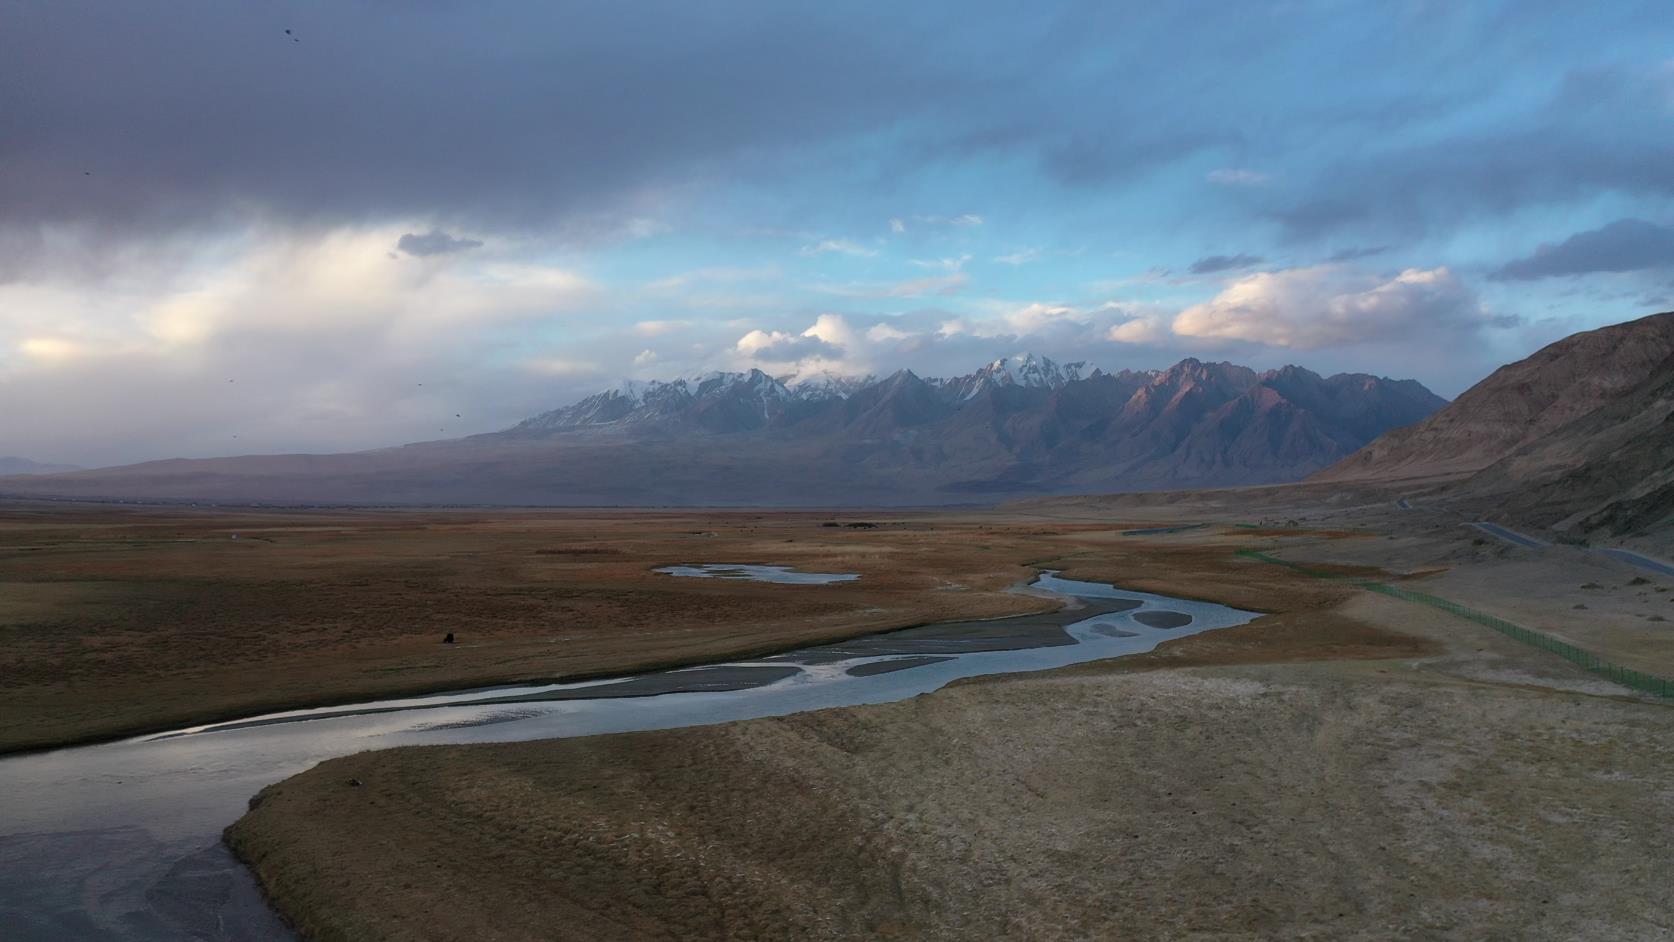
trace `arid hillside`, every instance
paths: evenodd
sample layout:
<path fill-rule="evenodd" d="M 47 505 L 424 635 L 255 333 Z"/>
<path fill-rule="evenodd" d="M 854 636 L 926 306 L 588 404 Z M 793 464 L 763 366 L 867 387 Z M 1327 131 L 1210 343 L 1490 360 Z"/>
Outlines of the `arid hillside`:
<path fill-rule="evenodd" d="M 1665 534 L 1674 511 L 1674 313 L 1664 313 L 1568 337 L 1501 369 L 1422 423 L 1386 434 L 1346 460 L 1309 478 L 1309 484 L 1380 488 L 1412 498 L 1443 502 L 1458 509 L 1578 539 L 1621 538 Z"/>
<path fill-rule="evenodd" d="M 1674 311 L 1569 336 L 1520 361 L 1506 365 L 1421 422 L 1388 432 L 1346 459 L 1314 475 L 1312 480 L 1334 482 L 1420 480 L 1461 476 L 1480 471 L 1525 446 L 1537 443 L 1570 423 L 1608 405 L 1639 400 L 1643 384 L 1660 370 L 1674 351 Z"/>

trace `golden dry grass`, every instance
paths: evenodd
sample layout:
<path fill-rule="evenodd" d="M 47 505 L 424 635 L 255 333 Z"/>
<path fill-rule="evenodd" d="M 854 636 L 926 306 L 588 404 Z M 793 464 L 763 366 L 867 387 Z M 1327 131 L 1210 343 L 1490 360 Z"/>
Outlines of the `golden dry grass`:
<path fill-rule="evenodd" d="M 679 511 L 270 511 L 125 508 L 111 505 L 0 504 L 0 751 L 107 737 L 277 709 L 505 682 L 611 674 L 773 650 L 922 622 L 1034 612 L 1050 603 L 1003 591 L 1034 572 L 1025 564 L 1076 550 L 1085 536 L 1111 533 L 1119 524 L 1044 523 L 998 514 L 854 514 Z M 819 587 L 673 578 L 650 571 L 659 565 L 708 562 L 790 564 L 807 570 L 860 572 L 859 582 Z M 824 526 L 832 520 L 879 524 L 869 529 Z M 450 631 L 459 644 L 438 643 Z"/>

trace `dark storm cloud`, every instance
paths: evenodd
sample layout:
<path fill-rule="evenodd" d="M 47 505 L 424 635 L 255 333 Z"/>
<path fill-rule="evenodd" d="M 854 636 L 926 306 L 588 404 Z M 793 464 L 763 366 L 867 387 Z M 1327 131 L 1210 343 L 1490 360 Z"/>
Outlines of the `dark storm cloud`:
<path fill-rule="evenodd" d="M 1531 280 L 1555 276 L 1605 272 L 1623 272 L 1674 267 L 1674 229 L 1638 219 L 1621 219 L 1596 229 L 1577 233 L 1555 245 L 1542 245 L 1533 255 L 1507 263 L 1489 277 L 1497 280 Z"/>
<path fill-rule="evenodd" d="M 415 257 L 425 257 L 462 252 L 481 247 L 483 243 L 479 240 L 455 237 L 438 229 L 433 229 L 423 234 L 407 233 L 402 235 L 397 243 L 397 249 Z"/>
<path fill-rule="evenodd" d="M 1265 259 L 1260 256 L 1244 254 L 1234 255 L 1212 255 L 1198 259 L 1189 268 L 1190 274 L 1207 274 L 1251 267 L 1262 263 Z"/>
<path fill-rule="evenodd" d="M 85 222 L 103 228 L 156 229 L 196 226 L 247 208 L 291 221 L 328 223 L 405 215 L 517 225 L 549 222 L 555 214 L 592 211 L 633 190 L 691 181 L 721 163 L 766 159 L 778 148 L 847 133 L 980 91 L 985 80 L 966 69 L 932 63 L 912 51 L 930 37 L 931 17 L 900 16 L 890 30 L 839 11 L 762 2 L 732 3 L 726 13 L 676 1 L 617 5 L 516 3 L 422 4 L 393 11 L 381 3 L 341 3 L 295 8 L 209 2 L 103 4 L 69 2 L 7 5 L 0 45 L 6 76 L 0 87 L 0 204 L 11 226 Z"/>
<path fill-rule="evenodd" d="M 1653 44 L 1666 12 L 1657 4 L 1604 4 L 1566 13 L 1563 34 L 1519 4 L 1404 5 L 1059 3 L 1040 10 L 997 4 L 786 4 L 760 0 L 697 4 L 660 0 L 618 5 L 496 0 L 395 5 L 367 0 L 289 7 L 190 0 L 167 3 L 10 2 L 0 34 L 0 227 L 30 231 L 65 222 L 116 234 L 210 227 L 239 214 L 318 225 L 415 218 L 477 230 L 587 226 L 579 221 L 720 181 L 781 185 L 811 206 L 846 205 L 871 218 L 881 202 L 910 191 L 914 173 L 962 162 L 1017 186 L 1012 199 L 1039 204 L 1060 189 L 1116 191 L 1177 169 L 1196 183 L 1220 167 L 1259 166 L 1275 175 L 1268 192 L 1213 196 L 1226 213 L 1277 220 L 1292 241 L 1354 228 L 1406 233 L 1465 215 L 1613 191 L 1674 196 L 1674 156 L 1667 129 L 1668 78 L 1644 68 L 1575 69 L 1552 90 L 1524 75 L 1532 47 L 1621 48 L 1629 39 Z M 1492 96 L 1513 85 L 1535 90 L 1506 104 Z M 822 183 L 845 187 L 841 201 L 817 190 Z M 1167 200 L 1175 214 L 1197 208 Z"/>
<path fill-rule="evenodd" d="M 1531 206 L 1561 204 L 1608 193 L 1653 200 L 1674 200 L 1674 139 L 1668 114 L 1674 98 L 1674 69 L 1641 65 L 1635 68 L 1579 69 L 1567 73 L 1536 107 L 1504 113 L 1481 129 L 1464 125 L 1442 140 L 1416 144 L 1400 133 L 1347 157 L 1336 157 L 1320 169 L 1316 186 L 1276 197 L 1265 213 L 1280 224 L 1288 241 L 1308 241 L 1339 232 L 1360 229 L 1409 236 L 1474 218 L 1503 216 Z"/>

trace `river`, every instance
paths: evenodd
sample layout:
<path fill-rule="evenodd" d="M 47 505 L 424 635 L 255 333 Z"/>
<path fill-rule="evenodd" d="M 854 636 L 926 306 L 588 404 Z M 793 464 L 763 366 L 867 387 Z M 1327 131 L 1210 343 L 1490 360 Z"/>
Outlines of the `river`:
<path fill-rule="evenodd" d="M 0 759 L 0 935 L 9 940 L 260 940 L 292 937 L 264 902 L 251 874 L 222 846 L 220 835 L 260 789 L 338 755 L 404 745 L 515 741 L 694 726 L 910 698 L 966 677 L 1041 670 L 1147 651 L 1164 640 L 1248 622 L 1255 613 L 1061 578 L 1045 571 L 1029 589 L 1071 599 L 1064 612 L 987 621 L 951 623 L 879 634 L 754 660 L 583 683 L 488 688 L 314 710 L 298 710 L 124 740 Z"/>

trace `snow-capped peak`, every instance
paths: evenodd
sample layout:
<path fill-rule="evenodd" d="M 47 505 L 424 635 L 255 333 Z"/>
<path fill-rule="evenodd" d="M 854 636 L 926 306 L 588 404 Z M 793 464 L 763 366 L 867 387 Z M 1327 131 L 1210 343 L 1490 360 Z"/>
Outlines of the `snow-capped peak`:
<path fill-rule="evenodd" d="M 839 375 L 829 370 L 822 370 L 817 373 L 809 375 L 788 384 L 793 397 L 802 400 L 845 399 L 850 395 L 876 381 L 874 376 L 856 377 Z"/>
<path fill-rule="evenodd" d="M 785 416 L 789 402 L 814 403 L 845 399 L 866 388 L 913 375 L 904 369 L 885 381 L 870 375 L 863 377 L 844 376 L 826 369 L 809 375 L 776 378 L 754 368 L 744 371 L 711 371 L 666 381 L 629 379 L 571 405 L 536 416 L 516 426 L 521 431 L 662 426 L 699 416 L 709 430 L 758 427 Z M 968 400 L 989 388 L 1014 387 L 1056 389 L 1082 378 L 1086 363 L 1059 364 L 1047 358 L 1026 353 L 997 359 L 973 373 L 951 379 L 925 381 L 953 402 Z"/>
<path fill-rule="evenodd" d="M 1046 357 L 1039 357 L 1029 352 L 1013 356 L 1000 357 L 974 373 L 948 381 L 948 386 L 957 391 L 959 398 L 970 399 L 989 387 L 1004 386 L 1056 389 L 1081 378 L 1086 365 L 1083 361 L 1065 364 L 1059 364 Z"/>

